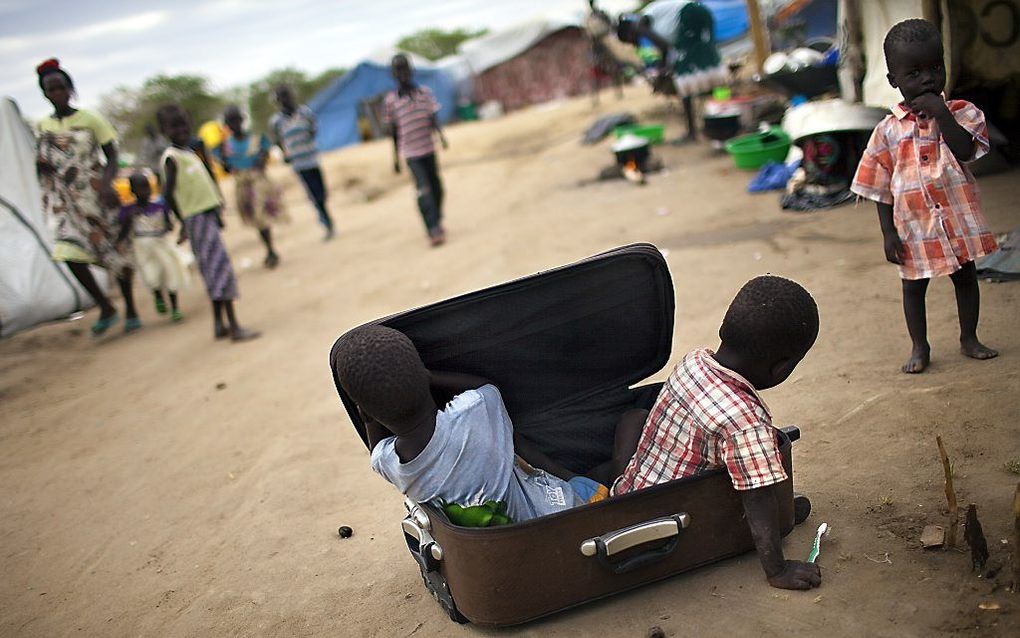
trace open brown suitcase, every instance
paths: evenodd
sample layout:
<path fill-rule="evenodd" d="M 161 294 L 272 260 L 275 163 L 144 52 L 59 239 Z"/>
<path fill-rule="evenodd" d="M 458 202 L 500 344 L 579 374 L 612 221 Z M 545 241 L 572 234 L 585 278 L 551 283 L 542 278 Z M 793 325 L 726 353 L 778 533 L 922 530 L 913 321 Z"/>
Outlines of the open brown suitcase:
<path fill-rule="evenodd" d="M 657 247 L 635 243 L 566 266 L 371 322 L 400 330 L 412 340 L 428 368 L 472 373 L 492 380 L 500 390 L 515 428 L 572 471 L 583 472 L 610 457 L 615 422 L 627 408 L 652 406 L 661 384 L 630 387 L 662 369 L 670 358 L 674 310 L 673 288 L 667 266 Z M 722 469 L 521 523 L 492 528 L 466 528 L 453 525 L 438 507 L 404 500 L 409 513 L 401 524 L 410 553 L 418 564 L 426 587 L 454 620 L 493 626 L 514 625 L 752 550 L 753 544 L 740 499 Z M 790 444 L 800 436 L 796 427 L 776 432 L 789 480 L 779 486 L 780 519 L 785 536 L 796 522 Z M 357 431 L 365 441 L 365 430 L 356 406 L 337 383 L 338 393 Z M 811 503 L 797 496 L 797 523 L 806 518 Z"/>

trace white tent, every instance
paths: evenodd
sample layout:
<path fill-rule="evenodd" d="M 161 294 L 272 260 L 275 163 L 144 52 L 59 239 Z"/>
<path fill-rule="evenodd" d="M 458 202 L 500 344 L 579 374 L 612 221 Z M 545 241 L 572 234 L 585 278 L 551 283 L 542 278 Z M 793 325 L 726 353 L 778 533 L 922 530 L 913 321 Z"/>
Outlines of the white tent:
<path fill-rule="evenodd" d="M 903 20 L 920 17 L 932 18 L 925 14 L 925 0 L 898 0 L 894 2 L 859 2 L 859 16 L 866 64 L 862 100 L 866 105 L 887 108 L 903 99 L 898 91 L 889 85 L 886 75 L 887 71 L 883 48 L 884 37 L 891 26 Z"/>
<path fill-rule="evenodd" d="M 41 205 L 40 189 L 35 170 L 35 142 L 14 101 L 4 97 L 0 103 L 0 336 L 6 337 L 37 324 L 65 317 L 92 304 L 92 299 L 77 283 L 64 265 L 53 262 L 49 256 L 53 247 L 53 235 L 47 224 Z"/>
<path fill-rule="evenodd" d="M 512 26 L 465 42 L 461 45 L 460 52 L 472 73 L 479 74 L 519 55 L 549 35 L 569 26 L 579 26 L 579 22 L 557 17 L 531 19 Z"/>

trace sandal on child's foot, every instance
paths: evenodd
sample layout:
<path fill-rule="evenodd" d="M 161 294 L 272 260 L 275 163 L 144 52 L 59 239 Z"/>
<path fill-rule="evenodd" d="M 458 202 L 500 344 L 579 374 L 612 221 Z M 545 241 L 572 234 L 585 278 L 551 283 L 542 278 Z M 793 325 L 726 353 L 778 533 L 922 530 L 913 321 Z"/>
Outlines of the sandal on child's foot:
<path fill-rule="evenodd" d="M 167 313 L 167 308 L 165 302 L 162 298 L 155 298 L 155 308 L 158 314 L 162 315 Z"/>
<path fill-rule="evenodd" d="M 107 317 L 100 317 L 91 327 L 91 332 L 94 337 L 98 337 L 105 333 L 110 328 L 119 322 L 119 315 L 115 312 Z"/>
<path fill-rule="evenodd" d="M 264 264 L 266 268 L 272 269 L 276 267 L 280 261 L 278 255 L 274 253 L 270 253 L 265 259 Z"/>
<path fill-rule="evenodd" d="M 178 310 L 173 310 L 171 316 L 171 322 L 179 322 L 183 320 L 184 316 L 182 312 Z"/>
<path fill-rule="evenodd" d="M 124 333 L 126 334 L 137 331 L 143 327 L 141 320 L 137 317 L 129 317 L 125 320 L 124 329 Z"/>
<path fill-rule="evenodd" d="M 224 326 L 217 326 L 214 330 L 214 338 L 218 340 L 227 338 L 231 335 L 230 330 Z"/>
<path fill-rule="evenodd" d="M 238 328 L 231 333 L 231 340 L 234 342 L 240 342 L 253 340 L 259 337 L 261 333 L 257 331 L 249 330 L 242 328 Z"/>

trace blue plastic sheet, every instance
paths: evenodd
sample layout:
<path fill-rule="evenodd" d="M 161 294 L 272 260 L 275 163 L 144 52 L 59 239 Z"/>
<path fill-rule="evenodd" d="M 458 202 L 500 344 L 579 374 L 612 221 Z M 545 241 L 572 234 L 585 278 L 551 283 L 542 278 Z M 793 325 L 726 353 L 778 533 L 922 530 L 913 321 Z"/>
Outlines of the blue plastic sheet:
<path fill-rule="evenodd" d="M 796 162 L 792 162 L 788 165 L 783 163 L 772 161 L 767 162 L 751 180 L 748 186 L 748 191 L 752 193 L 784 189 L 786 185 L 793 173 L 800 164 L 799 159 Z"/>
<path fill-rule="evenodd" d="M 745 36 L 750 29 L 747 11 L 746 0 L 700 0 L 710 10 L 714 19 L 714 33 L 717 43 L 723 43 Z M 652 17 L 654 30 L 671 42 L 676 39 L 677 17 L 682 6 L 688 4 L 691 0 L 656 0 L 644 8 L 641 13 Z"/>
<path fill-rule="evenodd" d="M 365 61 L 333 82 L 308 101 L 308 106 L 315 114 L 318 121 L 316 140 L 319 150 L 326 151 L 361 142 L 358 126 L 358 107 L 361 101 L 395 89 L 395 85 L 389 66 Z M 445 72 L 437 69 L 415 68 L 414 80 L 432 91 L 440 107 L 438 118 L 443 123 L 450 121 L 456 112 L 456 84 L 453 78 Z"/>

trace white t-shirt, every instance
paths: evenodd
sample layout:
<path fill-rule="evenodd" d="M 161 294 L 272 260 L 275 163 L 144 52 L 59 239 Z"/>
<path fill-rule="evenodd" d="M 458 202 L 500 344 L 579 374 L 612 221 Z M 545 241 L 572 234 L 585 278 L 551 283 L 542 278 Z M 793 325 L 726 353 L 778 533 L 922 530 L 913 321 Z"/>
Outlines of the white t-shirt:
<path fill-rule="evenodd" d="M 481 504 L 488 500 L 506 501 L 508 514 L 515 523 L 550 514 L 584 504 L 566 481 L 537 469 L 531 473 L 517 464 L 513 444 L 513 427 L 496 386 L 488 385 L 457 395 L 438 413 L 432 438 L 418 456 L 406 463 L 401 463 L 395 449 L 396 437 L 389 437 L 379 442 L 372 451 L 371 464 L 373 469 L 410 498 L 419 503 L 441 500 L 466 507 Z"/>

